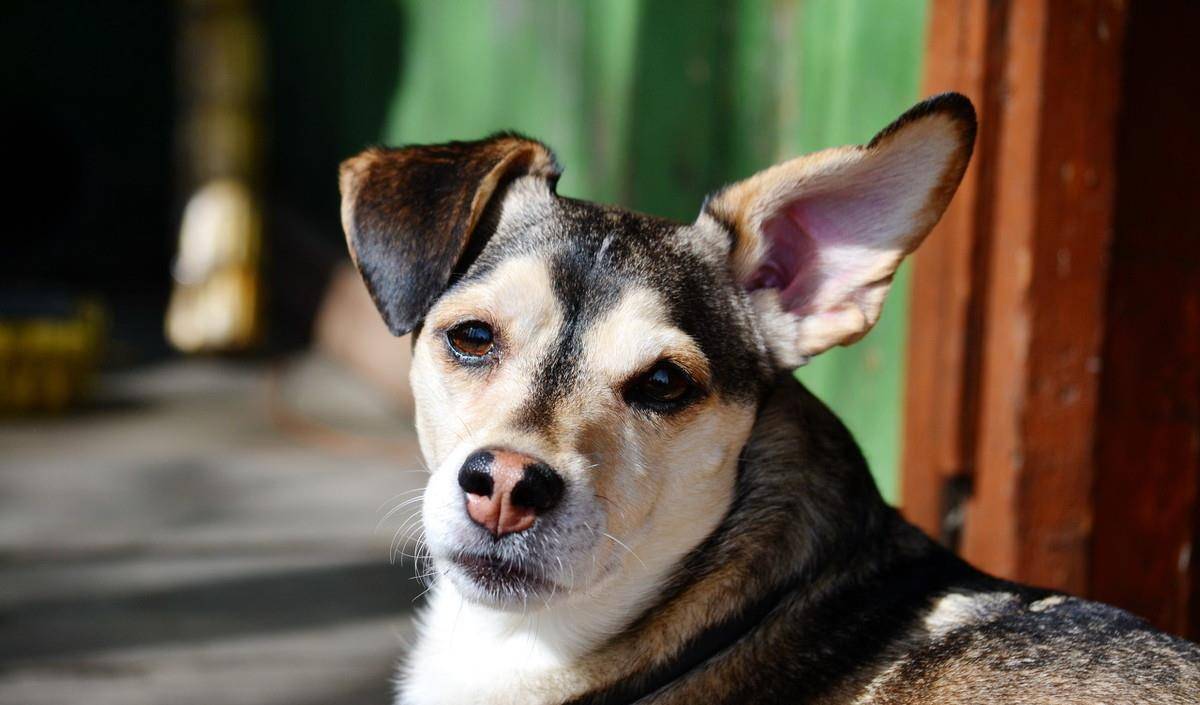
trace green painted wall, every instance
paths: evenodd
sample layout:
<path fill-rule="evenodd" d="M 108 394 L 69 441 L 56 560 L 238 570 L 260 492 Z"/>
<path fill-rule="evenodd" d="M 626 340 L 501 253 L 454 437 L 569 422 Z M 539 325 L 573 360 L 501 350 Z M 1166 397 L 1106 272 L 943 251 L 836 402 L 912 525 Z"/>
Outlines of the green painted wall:
<path fill-rule="evenodd" d="M 415 0 L 402 3 L 403 46 L 399 82 L 390 106 L 385 141 L 397 144 L 477 137 L 499 129 L 517 129 L 548 142 L 566 167 L 559 192 L 686 220 L 694 219 L 705 193 L 783 159 L 823 147 L 865 141 L 917 99 L 926 10 L 924 0 L 671 1 Z M 857 436 L 888 499 L 896 499 L 908 276 L 902 272 L 877 329 L 856 346 L 827 353 L 799 372 L 800 378 L 838 411 Z"/>

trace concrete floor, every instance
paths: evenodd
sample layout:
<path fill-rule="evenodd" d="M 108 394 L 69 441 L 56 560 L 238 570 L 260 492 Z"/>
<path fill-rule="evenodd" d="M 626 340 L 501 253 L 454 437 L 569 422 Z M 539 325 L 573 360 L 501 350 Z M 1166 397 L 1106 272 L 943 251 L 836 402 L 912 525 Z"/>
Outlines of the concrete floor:
<path fill-rule="evenodd" d="M 424 484 L 409 422 L 374 390 L 331 364 L 311 356 L 273 369 L 264 364 L 196 360 L 178 361 L 103 378 L 90 407 L 65 417 L 0 422 L 0 705 L 119 704 L 293 705 L 387 703 L 391 671 L 411 637 L 410 614 L 422 588 L 406 561 L 388 562 L 393 533 L 410 514 L 405 510 L 379 524 L 400 494 Z"/>

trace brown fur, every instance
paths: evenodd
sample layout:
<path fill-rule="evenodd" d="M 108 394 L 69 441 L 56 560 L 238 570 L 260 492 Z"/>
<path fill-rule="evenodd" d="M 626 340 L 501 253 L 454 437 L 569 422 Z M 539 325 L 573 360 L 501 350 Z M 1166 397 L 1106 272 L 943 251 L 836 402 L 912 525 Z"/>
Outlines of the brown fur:
<path fill-rule="evenodd" d="M 456 266 L 461 264 L 470 239 L 492 196 L 503 182 L 522 175 L 535 175 L 554 181 L 561 172 L 551 152 L 538 142 L 508 133 L 476 142 L 458 142 L 441 145 L 392 149 L 372 148 L 342 163 L 338 180 L 343 197 L 342 219 L 350 252 L 392 333 L 402 335 L 416 327 L 433 301 L 445 289 Z"/>
<path fill-rule="evenodd" d="M 423 703 L 808 703 L 821 705 L 947 703 L 1185 703 L 1200 694 L 1200 650 L 1112 608 L 1001 581 L 977 572 L 906 523 L 878 494 L 859 449 L 841 422 L 785 369 L 808 355 L 858 339 L 875 323 L 896 267 L 933 227 L 963 174 L 974 138 L 974 113 L 965 98 L 948 94 L 923 102 L 864 146 L 830 150 L 776 166 L 716 194 L 693 225 L 680 224 L 560 197 L 553 191 L 558 169 L 544 146 L 517 137 L 366 153 L 343 166 L 344 213 L 350 247 L 384 318 L 396 333 L 424 325 L 414 344 L 413 380 L 421 445 L 433 473 L 425 495 L 425 523 L 442 578 L 432 593 L 427 629 L 411 658 L 401 698 Z M 564 482 L 563 502 L 519 532 L 497 538 L 469 522 L 456 474 L 470 451 L 509 448 L 552 469 Z M 692 381 L 686 401 L 661 409 L 629 395 L 647 371 L 668 362 Z M 446 333 L 467 319 L 489 326 L 496 338 L 487 359 L 463 360 L 446 347 Z M 798 252 L 790 279 L 812 289 L 747 281 Z M 463 556 L 495 571 L 475 580 L 453 571 Z M 470 625 L 467 641 L 453 641 L 460 617 Z M 805 220 L 814 203 L 821 220 Z"/>
<path fill-rule="evenodd" d="M 860 455 L 840 422 L 795 380 L 781 379 L 760 417 L 745 451 L 739 483 L 739 502 L 710 539 L 687 560 L 676 584 L 624 634 L 608 643 L 586 665 L 594 689 L 571 703 L 632 702 L 624 697 L 656 668 L 682 653 L 697 636 L 766 598 L 771 612 L 695 668 L 637 701 L 646 705 L 721 703 L 919 704 L 1039 703 L 1191 703 L 1200 695 L 1200 649 L 1151 629 L 1145 623 L 1111 608 L 1009 584 L 980 574 L 950 555 L 884 505 L 872 487 Z M 945 630 L 931 630 L 922 621 L 946 594 L 1006 596 Z"/>

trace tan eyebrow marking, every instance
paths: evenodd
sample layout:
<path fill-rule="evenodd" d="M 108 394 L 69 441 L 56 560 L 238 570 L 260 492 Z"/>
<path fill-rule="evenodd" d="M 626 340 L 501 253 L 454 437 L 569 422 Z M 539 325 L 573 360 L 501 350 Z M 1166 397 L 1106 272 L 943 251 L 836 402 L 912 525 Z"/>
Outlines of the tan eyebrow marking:
<path fill-rule="evenodd" d="M 647 369 L 660 359 L 669 359 L 679 366 L 699 385 L 708 386 L 711 381 L 710 364 L 694 340 L 669 322 L 666 305 L 658 293 L 647 287 L 634 287 L 626 290 L 617 304 L 588 329 L 584 337 L 583 349 L 588 369 L 595 370 L 602 377 L 615 384 L 623 383 L 632 375 Z"/>

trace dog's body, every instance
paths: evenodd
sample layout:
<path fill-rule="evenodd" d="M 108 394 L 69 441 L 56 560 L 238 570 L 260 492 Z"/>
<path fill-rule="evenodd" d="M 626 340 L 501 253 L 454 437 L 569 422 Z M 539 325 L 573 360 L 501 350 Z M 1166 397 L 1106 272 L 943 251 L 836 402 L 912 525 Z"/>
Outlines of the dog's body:
<path fill-rule="evenodd" d="M 895 269 L 939 218 L 964 171 L 974 137 L 974 114 L 961 96 L 947 95 L 921 103 L 864 147 L 833 150 L 786 163 L 726 189 L 707 201 L 697 222 L 687 226 L 555 195 L 557 165 L 541 144 L 508 134 L 480 142 L 368 151 L 342 167 L 343 216 L 352 253 L 385 320 L 396 334 L 416 329 L 412 373 L 422 448 L 432 471 L 424 502 L 425 535 L 437 575 L 418 644 L 401 679 L 401 703 L 1191 703 L 1200 695 L 1200 651 L 1115 609 L 998 581 L 973 570 L 902 520 L 878 495 L 860 453 L 843 425 L 789 375 L 807 357 L 860 338 L 874 323 Z"/>

